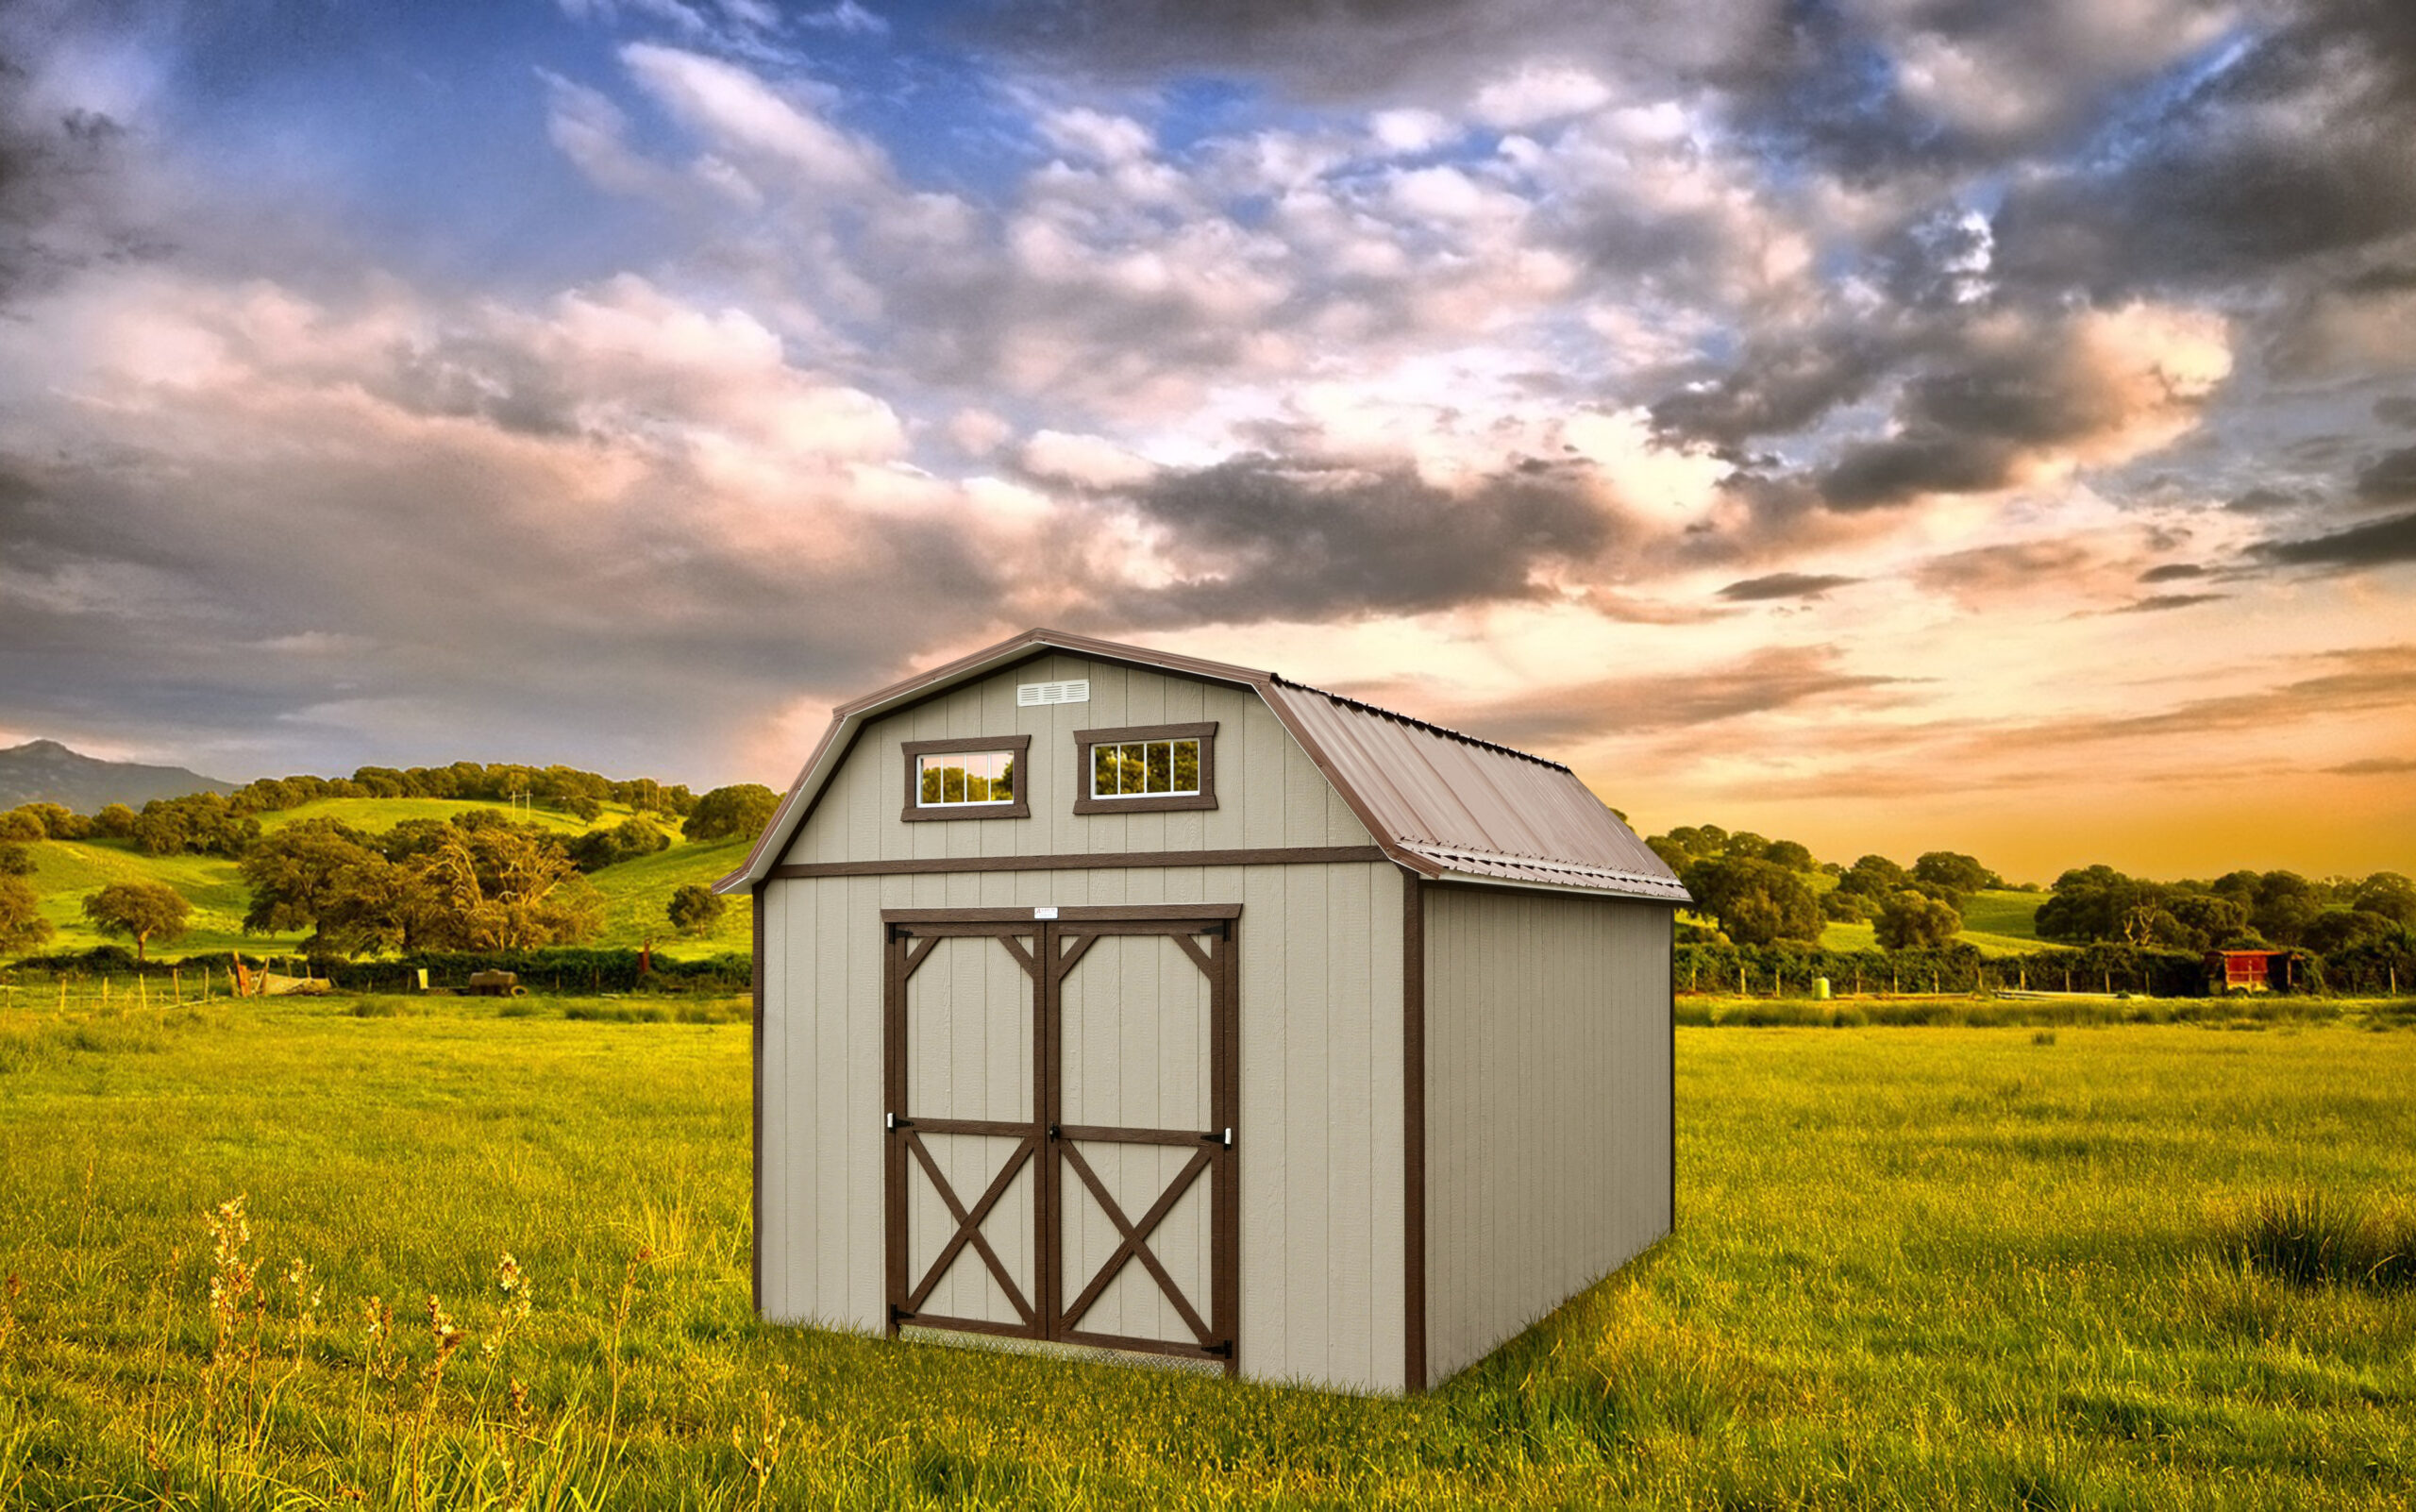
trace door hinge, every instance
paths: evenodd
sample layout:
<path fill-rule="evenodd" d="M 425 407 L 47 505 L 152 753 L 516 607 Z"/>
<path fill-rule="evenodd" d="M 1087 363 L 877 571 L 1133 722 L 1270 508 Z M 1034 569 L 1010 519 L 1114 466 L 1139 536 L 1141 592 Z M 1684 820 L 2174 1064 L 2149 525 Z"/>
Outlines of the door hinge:
<path fill-rule="evenodd" d="M 1233 1145 L 1233 1131 L 1230 1126 L 1222 1130 L 1221 1136 L 1216 1132 L 1203 1133 L 1200 1136 L 1202 1142 L 1220 1146 L 1225 1149 L 1232 1149 Z"/>
<path fill-rule="evenodd" d="M 915 1126 L 911 1118 L 901 1118 L 893 1113 L 885 1114 L 885 1130 L 892 1132 L 900 1129 L 911 1129 Z"/>
<path fill-rule="evenodd" d="M 1048 1138 L 1051 1141 L 1058 1141 L 1061 1137 L 1061 1129 L 1059 1124 L 1051 1123 L 1048 1127 Z"/>

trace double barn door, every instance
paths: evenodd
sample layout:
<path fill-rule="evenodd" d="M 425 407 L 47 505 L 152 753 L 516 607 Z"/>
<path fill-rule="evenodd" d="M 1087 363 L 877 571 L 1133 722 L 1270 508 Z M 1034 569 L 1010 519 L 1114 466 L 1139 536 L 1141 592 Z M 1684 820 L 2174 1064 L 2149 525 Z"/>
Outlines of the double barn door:
<path fill-rule="evenodd" d="M 1239 1216 L 1236 1155 L 1234 906 L 1186 905 L 1128 909 L 964 910 L 886 911 L 885 1093 L 886 1287 L 891 1322 L 1202 1358 L 1234 1367 Z"/>

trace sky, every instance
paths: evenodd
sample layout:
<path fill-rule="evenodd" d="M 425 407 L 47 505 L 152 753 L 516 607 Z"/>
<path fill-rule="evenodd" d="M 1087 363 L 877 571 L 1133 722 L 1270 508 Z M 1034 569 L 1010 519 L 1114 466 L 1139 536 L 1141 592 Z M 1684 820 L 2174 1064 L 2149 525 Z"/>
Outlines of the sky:
<path fill-rule="evenodd" d="M 1957 848 L 2033 881 L 2093 861 L 2168 877 L 2284 865 L 2317 874 L 2416 866 L 2416 8 L 2400 0 L 1049 0 L 1032 3 L 512 0 L 380 6 L 312 0 L 18 0 L 0 10 L 0 746 L 36 737 L 232 778 L 469 759 L 569 763 L 619 776 L 786 785 L 837 702 L 1038 624 L 1263 667 L 1565 761 L 1643 831 L 1705 821 L 1804 841 L 1825 858 Z"/>

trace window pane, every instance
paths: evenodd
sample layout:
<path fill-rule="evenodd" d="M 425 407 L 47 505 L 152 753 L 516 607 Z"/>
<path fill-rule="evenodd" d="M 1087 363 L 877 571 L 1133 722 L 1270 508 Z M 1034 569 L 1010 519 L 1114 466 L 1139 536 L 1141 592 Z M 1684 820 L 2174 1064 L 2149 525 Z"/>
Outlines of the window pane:
<path fill-rule="evenodd" d="M 1171 744 L 1166 742 L 1151 742 L 1147 745 L 1147 781 L 1146 791 L 1152 794 L 1164 794 L 1172 790 Z"/>
<path fill-rule="evenodd" d="M 976 803 L 982 803 L 990 801 L 989 779 L 976 770 L 968 770 L 966 778 L 966 801 Z M 975 763 L 968 763 L 968 767 L 975 766 Z"/>
<path fill-rule="evenodd" d="M 1200 742 L 1195 739 L 1174 742 L 1173 747 L 1173 779 L 1172 791 L 1180 793 L 1198 793 L 1200 789 Z"/>
<path fill-rule="evenodd" d="M 918 758 L 920 789 L 918 800 L 922 805 L 932 805 L 941 801 L 941 774 L 932 758 L 927 756 Z"/>
<path fill-rule="evenodd" d="M 962 802 L 965 798 L 964 770 L 961 764 L 950 764 L 943 769 L 943 801 L 952 803 Z"/>
<path fill-rule="evenodd" d="M 1093 748 L 1092 797 L 1113 796 L 1116 790 L 1116 747 L 1101 743 Z"/>
<path fill-rule="evenodd" d="M 994 801 L 1011 802 L 1015 796 L 1015 762 L 1012 755 L 1001 753 L 998 775 L 992 781 L 991 792 Z"/>
<path fill-rule="evenodd" d="M 1138 745 L 1127 744 L 1118 747 L 1118 796 L 1139 795 L 1145 791 L 1143 748 Z"/>

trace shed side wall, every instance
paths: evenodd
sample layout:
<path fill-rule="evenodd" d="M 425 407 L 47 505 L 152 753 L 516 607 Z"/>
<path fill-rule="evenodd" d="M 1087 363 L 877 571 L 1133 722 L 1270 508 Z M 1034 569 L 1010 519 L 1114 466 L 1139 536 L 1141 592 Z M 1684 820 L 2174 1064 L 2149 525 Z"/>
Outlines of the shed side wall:
<path fill-rule="evenodd" d="M 1361 1389 L 1403 1388 L 1402 877 L 1387 863 L 780 879 L 765 882 L 763 1316 L 880 1333 L 886 1325 L 882 1290 L 881 908 L 1240 902 L 1241 1366 L 1246 1375 Z M 1219 787 L 1234 809 L 1244 783 L 1261 773 L 1285 789 L 1284 808 L 1323 815 L 1323 798 L 1292 788 L 1290 764 L 1253 748 L 1250 765 L 1220 753 Z M 898 825 L 895 746 L 877 747 L 890 826 L 933 832 L 960 825 Z M 1216 814 L 1117 816 L 1116 824 L 1216 817 Z M 990 821 L 962 828 L 1014 829 L 1026 821 Z"/>
<path fill-rule="evenodd" d="M 1672 912 L 1665 906 L 1466 886 L 1425 887 L 1428 1360 L 1436 1382 L 1474 1361 L 1669 1232 L 1671 1173 L 1669 963 Z"/>

